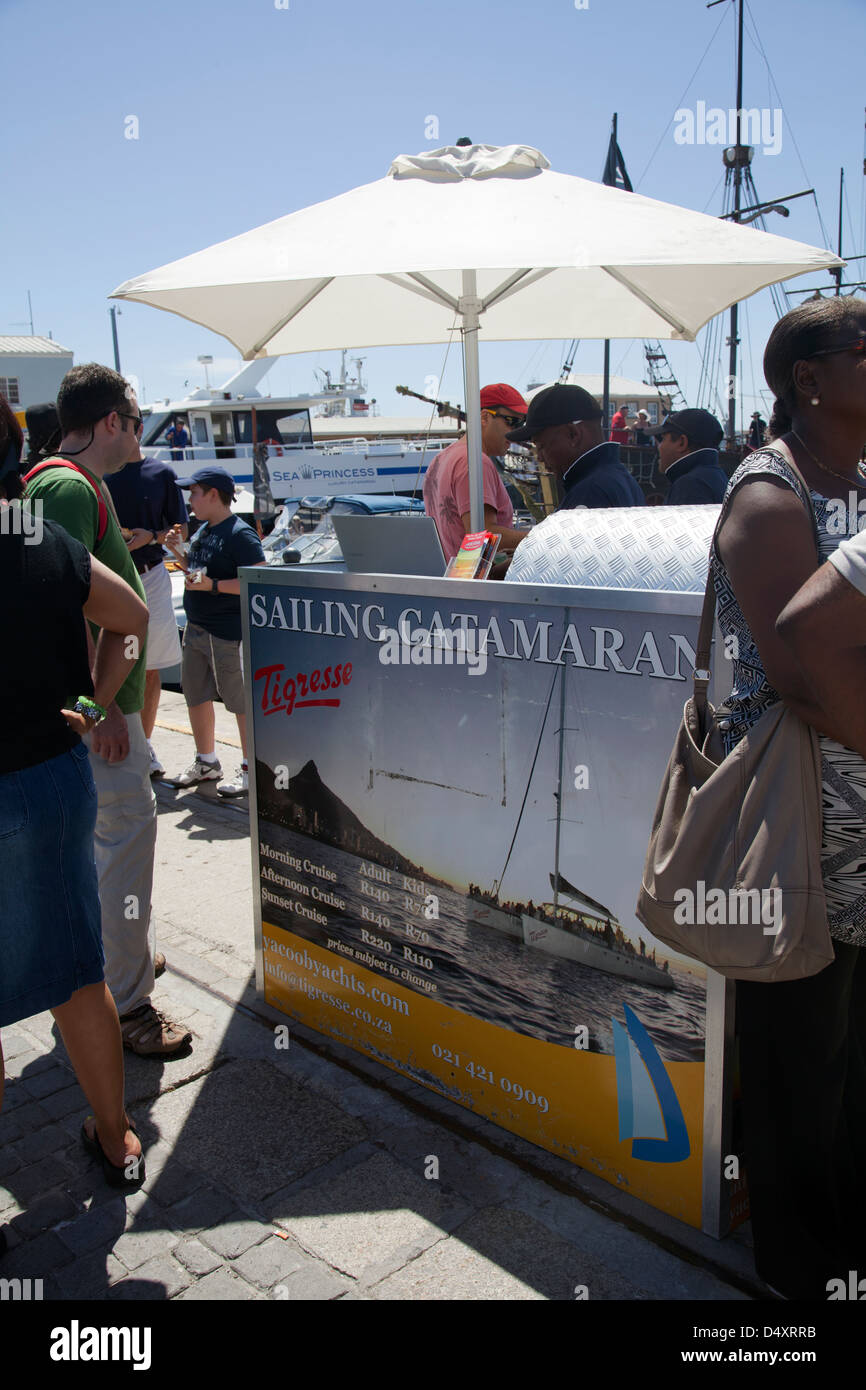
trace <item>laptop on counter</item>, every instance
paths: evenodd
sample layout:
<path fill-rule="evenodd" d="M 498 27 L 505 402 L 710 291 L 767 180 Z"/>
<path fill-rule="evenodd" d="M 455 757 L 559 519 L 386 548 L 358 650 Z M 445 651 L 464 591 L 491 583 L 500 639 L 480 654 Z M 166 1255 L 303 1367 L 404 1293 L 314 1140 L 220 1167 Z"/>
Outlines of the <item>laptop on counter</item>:
<path fill-rule="evenodd" d="M 370 573 L 444 577 L 446 563 L 434 521 L 431 517 L 416 515 L 386 515 L 379 516 L 357 515 L 333 515 L 332 520 L 349 573 Z"/>

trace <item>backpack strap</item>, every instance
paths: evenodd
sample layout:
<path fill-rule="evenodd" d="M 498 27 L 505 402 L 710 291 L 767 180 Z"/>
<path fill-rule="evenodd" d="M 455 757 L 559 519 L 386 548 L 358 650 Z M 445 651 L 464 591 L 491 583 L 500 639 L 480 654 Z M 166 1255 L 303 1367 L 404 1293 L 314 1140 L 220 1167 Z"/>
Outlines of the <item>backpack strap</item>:
<path fill-rule="evenodd" d="M 38 474 L 49 468 L 61 467 L 76 472 L 86 480 L 96 496 L 98 508 L 98 518 L 96 544 L 100 545 L 108 528 L 108 508 L 101 494 L 85 471 L 80 467 L 71 461 L 60 457 L 56 457 L 38 464 L 22 478 L 25 485 Z"/>

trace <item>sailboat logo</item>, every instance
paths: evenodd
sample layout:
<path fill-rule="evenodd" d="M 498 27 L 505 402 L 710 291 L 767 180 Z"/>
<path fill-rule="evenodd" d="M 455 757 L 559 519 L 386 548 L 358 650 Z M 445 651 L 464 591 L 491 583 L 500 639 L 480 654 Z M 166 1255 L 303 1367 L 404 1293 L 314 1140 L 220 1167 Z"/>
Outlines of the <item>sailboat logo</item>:
<path fill-rule="evenodd" d="M 632 1139 L 632 1158 L 659 1163 L 681 1162 L 690 1156 L 689 1136 L 680 1105 L 664 1064 L 647 1031 L 632 1009 L 624 1004 L 625 1026 L 612 1018 L 616 1067 L 620 1142 Z"/>

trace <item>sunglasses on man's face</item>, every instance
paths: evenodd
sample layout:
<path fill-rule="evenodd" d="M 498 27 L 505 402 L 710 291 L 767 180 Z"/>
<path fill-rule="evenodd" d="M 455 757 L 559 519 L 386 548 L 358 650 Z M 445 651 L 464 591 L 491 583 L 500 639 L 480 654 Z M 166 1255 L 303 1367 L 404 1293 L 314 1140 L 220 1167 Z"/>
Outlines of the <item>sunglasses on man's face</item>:
<path fill-rule="evenodd" d="M 133 428 L 135 433 L 138 434 L 142 431 L 144 421 L 142 415 L 135 415 L 124 412 L 116 412 L 121 418 L 128 419 L 134 422 Z"/>
<path fill-rule="evenodd" d="M 862 337 L 843 344 L 830 348 L 826 348 L 810 354 L 811 357 L 826 355 L 833 355 L 845 352 L 850 352 L 860 355 L 866 354 L 866 337 Z"/>
<path fill-rule="evenodd" d="M 525 417 L 506 413 L 494 410 L 489 410 L 488 413 L 493 416 L 504 420 L 508 424 L 509 428 L 515 429 L 524 424 Z"/>

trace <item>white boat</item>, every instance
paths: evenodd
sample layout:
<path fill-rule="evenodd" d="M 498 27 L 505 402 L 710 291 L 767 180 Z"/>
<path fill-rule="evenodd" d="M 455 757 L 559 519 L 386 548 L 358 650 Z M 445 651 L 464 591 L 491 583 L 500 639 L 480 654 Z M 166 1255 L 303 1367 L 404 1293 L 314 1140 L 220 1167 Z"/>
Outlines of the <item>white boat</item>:
<path fill-rule="evenodd" d="M 636 946 L 609 907 L 570 883 L 560 871 L 563 750 L 566 711 L 565 694 L 566 666 L 559 669 L 560 711 L 558 735 L 558 772 L 555 796 L 556 817 L 554 870 L 549 877 L 554 896 L 552 902 L 535 903 L 501 899 L 499 893 L 518 834 L 526 802 L 525 793 L 503 868 L 491 891 L 471 882 L 465 899 L 467 920 L 497 930 L 521 941 L 526 947 L 614 975 L 664 990 L 677 988 L 668 962 L 657 963 L 655 947 L 648 954 L 644 940 L 638 935 Z M 557 682 L 552 681 L 541 725 L 540 745 Z M 531 768 L 525 789 L 528 794 L 532 776 Z"/>
<path fill-rule="evenodd" d="M 342 494 L 420 494 L 426 470 L 433 457 L 452 441 L 448 437 L 392 438 L 382 441 L 366 438 L 376 420 L 369 415 L 359 368 L 356 378 L 346 378 L 345 359 L 340 381 L 333 384 L 325 372 L 321 391 L 289 397 L 263 396 L 256 387 L 278 359 L 266 357 L 247 364 L 220 387 L 199 389 L 185 398 L 144 405 L 143 454 L 170 463 L 179 474 L 189 474 L 209 462 L 217 462 L 233 476 L 239 488 L 253 490 L 255 450 L 264 456 L 273 502 L 280 503 L 310 495 L 331 496 Z M 183 449 L 172 448 L 165 434 L 180 416 L 192 443 Z M 328 440 L 315 439 L 316 420 L 309 411 L 321 407 L 328 424 Z M 335 415 L 345 420 L 345 435 L 333 438 Z"/>

